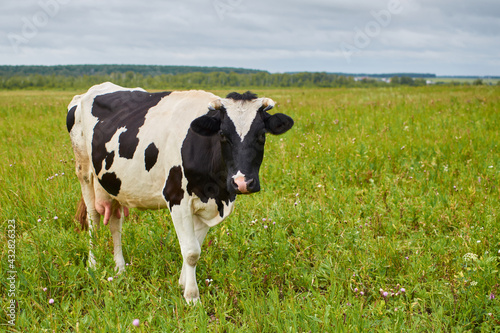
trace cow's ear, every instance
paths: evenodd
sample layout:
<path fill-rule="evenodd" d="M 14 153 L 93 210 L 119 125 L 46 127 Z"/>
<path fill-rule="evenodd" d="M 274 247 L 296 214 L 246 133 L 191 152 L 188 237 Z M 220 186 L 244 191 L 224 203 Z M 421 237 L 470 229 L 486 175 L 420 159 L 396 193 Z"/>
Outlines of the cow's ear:
<path fill-rule="evenodd" d="M 220 131 L 221 121 L 219 117 L 215 117 L 206 115 L 204 115 L 193 120 L 190 126 L 192 131 L 203 136 L 210 136 L 214 135 Z"/>
<path fill-rule="evenodd" d="M 277 113 L 272 115 L 267 114 L 264 120 L 265 122 L 265 127 L 268 132 L 272 134 L 277 135 L 282 134 L 291 129 L 294 124 L 293 118 L 281 113 Z"/>

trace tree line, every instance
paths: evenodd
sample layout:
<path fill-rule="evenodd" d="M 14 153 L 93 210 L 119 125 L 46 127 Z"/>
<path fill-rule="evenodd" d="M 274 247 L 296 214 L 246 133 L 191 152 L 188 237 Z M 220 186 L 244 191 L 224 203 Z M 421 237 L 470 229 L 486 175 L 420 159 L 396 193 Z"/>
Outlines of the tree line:
<path fill-rule="evenodd" d="M 195 72 L 205 73 L 216 72 L 223 72 L 227 73 L 234 72 L 240 74 L 263 72 L 259 70 L 229 67 L 212 67 L 190 66 L 139 65 L 128 65 L 105 64 L 101 65 L 59 65 L 53 66 L 31 65 L 10 66 L 6 65 L 0 66 L 0 77 L 25 76 L 40 74 L 40 75 L 73 76 L 75 77 L 87 75 L 110 75 L 116 73 L 124 73 L 131 72 L 148 76 L 155 76 L 165 74 L 185 74 Z"/>
<path fill-rule="evenodd" d="M 393 77 L 390 83 L 384 82 L 371 78 L 356 79 L 355 77 L 335 74 L 306 72 L 298 73 L 281 73 L 255 72 L 242 73 L 232 72 L 194 72 L 179 74 L 146 75 L 130 71 L 123 73 L 98 74 L 75 76 L 71 75 L 53 74 L 0 75 L 0 89 L 6 90 L 29 89 L 51 89 L 74 90 L 84 90 L 93 85 L 108 81 L 127 87 L 142 87 L 146 89 L 172 90 L 177 89 L 218 89 L 242 87 L 243 89 L 276 87 L 280 88 L 295 87 L 311 88 L 316 87 L 374 87 L 396 85 L 405 85 L 418 86 L 427 84 L 424 79 L 415 79 L 408 77 Z"/>
<path fill-rule="evenodd" d="M 358 74 L 315 72 L 304 72 L 270 73 L 262 70 L 228 67 L 171 66 L 149 65 L 70 65 L 48 66 L 14 66 L 0 65 L 0 90 L 29 89 L 84 90 L 95 84 L 110 81 L 123 86 L 132 87 L 139 86 L 148 89 L 170 90 L 179 89 L 221 89 L 237 87 L 249 88 L 326 87 L 382 87 L 403 85 L 412 86 L 422 86 L 427 84 L 427 79 L 436 79 L 436 75 L 431 73 Z M 477 79 L 471 84 L 478 85 L 483 84 L 482 79 Z M 451 85 L 468 84 L 452 80 Z"/>

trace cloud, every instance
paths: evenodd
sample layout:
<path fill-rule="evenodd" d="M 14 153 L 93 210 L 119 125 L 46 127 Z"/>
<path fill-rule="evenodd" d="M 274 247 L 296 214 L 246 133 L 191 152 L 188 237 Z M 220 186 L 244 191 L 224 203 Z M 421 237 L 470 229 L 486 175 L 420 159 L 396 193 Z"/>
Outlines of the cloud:
<path fill-rule="evenodd" d="M 405 71 L 434 72 L 440 74 L 498 74 L 500 46 L 497 34 L 500 29 L 500 3 L 494 0 L 485 0 L 474 3 L 466 0 L 443 0 L 438 2 L 427 0 L 357 0 L 348 2 L 335 0 L 285 1 L 197 0 L 171 1 L 153 0 L 146 2 L 123 0 L 100 1 L 94 0 L 4 0 L 0 21 L 0 64 L 140 63 L 174 65 L 231 66 L 266 69 L 272 71 L 315 71 L 384 72 Z M 352 51 L 350 57 L 346 57 L 345 46 Z"/>

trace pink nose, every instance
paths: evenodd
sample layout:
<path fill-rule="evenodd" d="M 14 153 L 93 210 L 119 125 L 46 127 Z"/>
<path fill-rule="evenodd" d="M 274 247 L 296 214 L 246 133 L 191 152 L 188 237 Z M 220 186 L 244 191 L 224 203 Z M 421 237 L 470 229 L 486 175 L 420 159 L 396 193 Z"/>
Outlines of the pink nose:
<path fill-rule="evenodd" d="M 236 177 L 238 178 L 234 178 L 234 183 L 236 184 L 237 188 L 240 193 L 248 193 L 247 184 L 247 182 L 245 182 L 245 177 Z"/>

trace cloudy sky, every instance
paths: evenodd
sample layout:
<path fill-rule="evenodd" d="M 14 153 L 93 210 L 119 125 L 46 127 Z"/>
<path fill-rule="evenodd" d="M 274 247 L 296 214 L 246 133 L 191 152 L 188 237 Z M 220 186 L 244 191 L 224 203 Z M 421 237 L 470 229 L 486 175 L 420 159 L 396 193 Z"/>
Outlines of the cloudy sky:
<path fill-rule="evenodd" d="M 142 1 L 122 0 L 2 0 L 0 7 L 0 64 L 14 65 L 21 64 L 147 64 L 170 65 L 223 66 L 261 69 L 273 72 L 300 71 L 316 71 L 362 73 L 413 72 L 443 75 L 500 75 L 500 1 L 496 0 L 274 0 L 185 0 L 179 1 L 157 0 Z"/>

